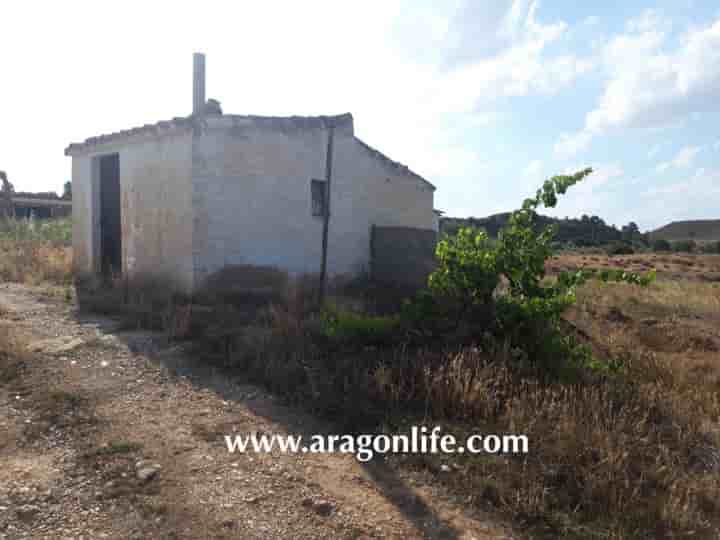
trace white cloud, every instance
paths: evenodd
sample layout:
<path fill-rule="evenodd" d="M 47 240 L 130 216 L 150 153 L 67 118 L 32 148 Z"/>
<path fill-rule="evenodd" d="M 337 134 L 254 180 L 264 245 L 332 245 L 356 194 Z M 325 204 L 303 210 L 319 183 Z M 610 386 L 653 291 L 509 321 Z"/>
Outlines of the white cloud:
<path fill-rule="evenodd" d="M 586 148 L 594 137 L 613 129 L 638 127 L 649 128 L 672 125 L 695 113 L 720 110 L 720 18 L 705 27 L 692 30 L 684 34 L 676 50 L 666 51 L 671 24 L 656 11 L 646 11 L 638 18 L 628 22 L 625 32 L 609 41 L 602 52 L 603 64 L 608 77 L 604 91 L 596 107 L 587 114 L 583 129 L 575 134 L 565 136 L 566 141 L 580 140 L 584 144 L 560 143 L 559 151 L 577 152 Z"/>
<path fill-rule="evenodd" d="M 619 163 L 611 163 L 609 164 L 604 164 L 594 167 L 594 171 L 590 178 L 595 180 L 596 185 L 604 185 L 613 179 L 622 177 L 626 174 L 623 168 Z"/>
<path fill-rule="evenodd" d="M 670 206 L 681 206 L 689 209 L 694 205 L 705 208 L 717 207 L 720 203 L 720 169 L 708 170 L 699 167 L 692 176 L 663 186 L 650 188 L 645 192 L 645 196 L 654 199 L 660 199 Z"/>
<path fill-rule="evenodd" d="M 677 168 L 682 168 L 689 167 L 695 159 L 697 155 L 703 148 L 699 146 L 686 146 L 681 149 L 675 157 L 675 158 L 670 161 L 659 163 L 656 167 L 656 172 L 664 172 L 672 167 Z"/>
<path fill-rule="evenodd" d="M 527 0 L 475 2 L 471 0 L 388 0 L 346 4 L 327 1 L 309 10 L 305 4 L 280 2 L 226 3 L 210 0 L 200 14 L 187 3 L 127 1 L 110 26 L 104 23 L 107 14 L 97 4 L 89 4 L 70 18 L 59 4 L 48 4 L 39 20 L 31 3 L 2 3 L 3 39 L 14 46 L 0 50 L 0 64 L 14 83 L 4 85 L 0 109 L 4 129 L 0 130 L 0 159 L 19 189 L 59 189 L 70 176 L 70 162 L 61 152 L 68 143 L 87 137 L 190 113 L 190 53 L 197 50 L 208 53 L 208 97 L 218 97 L 227 113 L 281 115 L 331 114 L 352 111 L 358 136 L 437 183 L 439 196 L 451 181 L 487 168 L 486 158 L 469 148 L 464 132 L 496 122 L 496 98 L 554 93 L 591 68 L 589 61 L 549 50 L 563 41 L 569 26 L 561 20 L 540 20 L 537 2 Z M 123 31 L 133 27 L 135 39 L 128 41 Z M 271 26 L 279 39 L 270 38 L 266 29 Z M 173 24 L 167 24 L 168 8 L 172 7 Z M 69 81 L 73 84 L 54 84 L 52 93 L 45 90 L 58 81 Z M 281 4 L 283 17 L 276 17 Z"/>
<path fill-rule="evenodd" d="M 669 30 L 672 25 L 672 21 L 663 16 L 663 14 L 658 9 L 650 8 L 644 10 L 639 16 L 629 19 L 626 24 L 626 28 L 628 32 L 635 33 L 653 32 L 660 29 L 665 30 Z"/>
<path fill-rule="evenodd" d="M 573 156 L 585 150 L 589 147 L 592 137 L 590 133 L 581 131 L 572 134 L 562 133 L 560 139 L 554 146 L 554 150 L 557 155 L 564 157 L 568 157 Z"/>
<path fill-rule="evenodd" d="M 448 30 L 447 72 L 439 84 L 454 88 L 455 102 L 458 96 L 467 101 L 488 103 L 498 98 L 522 96 L 535 93 L 553 94 L 593 68 L 591 61 L 570 54 L 548 55 L 547 48 L 558 41 L 566 34 L 568 27 L 563 21 L 545 24 L 536 19 L 538 1 L 515 0 L 508 10 L 501 9 L 502 2 L 481 3 L 477 2 L 467 2 L 454 19 Z"/>

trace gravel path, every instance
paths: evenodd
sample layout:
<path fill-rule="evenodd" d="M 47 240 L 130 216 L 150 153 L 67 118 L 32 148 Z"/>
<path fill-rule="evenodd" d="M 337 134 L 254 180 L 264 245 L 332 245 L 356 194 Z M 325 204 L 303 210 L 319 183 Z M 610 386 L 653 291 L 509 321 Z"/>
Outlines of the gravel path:
<path fill-rule="evenodd" d="M 402 473 L 382 462 L 363 464 L 346 455 L 280 454 L 230 454 L 222 437 L 232 433 L 307 434 L 328 432 L 330 426 L 310 416 L 283 406 L 261 389 L 196 362 L 177 347 L 164 343 L 160 336 L 142 332 L 119 332 L 113 320 L 79 315 L 73 306 L 53 301 L 19 285 L 0 285 L 0 336 L 13 335 L 24 343 L 27 353 L 12 377 L 0 378 L 0 538 L 146 539 L 275 538 L 312 539 L 410 538 L 487 539 L 513 538 L 508 529 L 455 504 L 420 473 Z"/>

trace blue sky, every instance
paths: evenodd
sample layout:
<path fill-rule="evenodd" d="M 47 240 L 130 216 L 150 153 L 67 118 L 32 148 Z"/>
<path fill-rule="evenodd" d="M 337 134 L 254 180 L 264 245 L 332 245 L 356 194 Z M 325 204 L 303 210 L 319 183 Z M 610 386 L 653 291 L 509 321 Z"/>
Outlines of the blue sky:
<path fill-rule="evenodd" d="M 226 112 L 241 114 L 329 114 L 353 112 L 357 135 L 436 184 L 436 206 L 452 216 L 482 216 L 514 208 L 548 176 L 593 165 L 597 172 L 566 196 L 554 212 L 561 217 L 594 213 L 619 226 L 634 219 L 644 231 L 676 219 L 720 218 L 720 88 L 720 3 L 704 0 L 601 2 L 551 1 L 390 0 L 357 2 L 204 2 L 199 14 L 193 3 L 127 1 L 113 13 L 97 3 L 79 0 L 71 5 L 30 0 L 0 6 L 3 28 L 0 64 L 3 68 L 0 135 L 0 168 L 5 169 L 18 190 L 59 190 L 70 174 L 70 160 L 61 153 L 70 141 L 189 113 L 191 101 L 191 52 L 202 51 L 208 55 L 208 96 L 220 99 Z"/>

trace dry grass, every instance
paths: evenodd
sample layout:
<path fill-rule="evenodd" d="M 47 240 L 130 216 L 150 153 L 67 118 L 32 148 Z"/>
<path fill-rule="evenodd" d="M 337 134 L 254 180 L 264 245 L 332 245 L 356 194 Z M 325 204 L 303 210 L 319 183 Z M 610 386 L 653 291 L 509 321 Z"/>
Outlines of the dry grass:
<path fill-rule="evenodd" d="M 687 280 L 660 280 L 645 288 L 639 288 L 624 284 L 605 284 L 597 282 L 589 284 L 580 294 L 580 305 L 591 309 L 609 308 L 613 306 L 619 307 L 636 317 L 667 317 L 675 315 L 686 318 L 717 319 L 720 315 L 720 283 L 712 283 Z"/>
<path fill-rule="evenodd" d="M 63 246 L 56 246 L 49 244 L 40 244 L 30 241 L 17 241 L 0 238 L 0 281 L 18 282 L 30 285 L 37 285 L 48 282 L 52 283 L 67 284 L 72 282 L 72 248 Z"/>
<path fill-rule="evenodd" d="M 442 423 L 453 432 L 524 433 L 531 439 L 531 454 L 520 457 L 414 457 L 401 460 L 436 472 L 440 461 L 451 462 L 456 472 L 447 480 L 450 489 L 481 507 L 495 507 L 538 538 L 717 538 L 720 512 L 720 372 L 719 351 L 720 286 L 692 278 L 684 281 L 660 281 L 645 289 L 629 285 L 590 284 L 580 291 L 579 305 L 567 315 L 600 355 L 616 359 L 625 367 L 618 377 L 588 377 L 573 384 L 543 383 L 514 369 L 513 351 L 501 345 L 438 351 L 399 348 L 335 353 L 322 349 L 313 335 L 313 321 L 284 306 L 276 305 L 264 326 L 238 336 L 229 365 L 243 368 L 257 381 L 342 423 L 346 430 L 365 430 L 383 424 L 396 431 L 409 423 Z M 712 258 L 683 266 L 687 271 L 717 262 Z M 643 259 L 625 264 L 645 264 Z"/>
<path fill-rule="evenodd" d="M 572 253 L 564 253 L 555 257 L 547 264 L 549 273 L 553 274 L 563 270 L 572 271 L 587 267 L 598 268 L 622 268 L 634 272 L 645 272 L 652 268 L 656 268 L 659 279 L 720 283 L 720 255 L 702 254 L 667 254 L 655 253 L 611 256 L 603 255 L 584 255 Z"/>
<path fill-rule="evenodd" d="M 68 284 L 72 282 L 72 250 L 70 246 L 71 223 L 69 219 L 51 220 L 43 222 L 36 222 L 24 220 L 9 220 L 1 219 L 0 224 L 0 281 L 11 281 L 34 285 L 45 283 Z"/>
<path fill-rule="evenodd" d="M 0 324 L 0 384 L 10 386 L 16 383 L 20 376 L 25 366 L 27 355 L 21 345 L 12 329 L 9 325 Z M 0 318 L 1 320 L 5 312 L 1 305 L 0 308 Z"/>
<path fill-rule="evenodd" d="M 720 273 L 719 256 L 668 256 L 584 257 L 573 255 L 555 259 L 550 268 L 619 267 L 637 271 L 660 267 L 660 280 L 647 289 L 621 284 L 589 284 L 579 292 L 579 302 L 567 316 L 599 355 L 615 359 L 624 366 L 621 374 L 610 378 L 593 376 L 568 384 L 545 382 L 517 370 L 513 351 L 499 343 L 445 350 L 414 350 L 401 347 L 334 350 L 318 338 L 314 299 L 316 291 L 314 281 L 270 280 L 282 288 L 248 285 L 235 290 L 232 301 L 214 296 L 209 305 L 197 306 L 156 281 L 118 284 L 109 292 L 96 288 L 90 307 L 111 313 L 121 307 L 128 323 L 164 329 L 173 335 L 192 335 L 201 355 L 240 370 L 291 400 L 337 421 L 348 431 L 369 430 L 384 425 L 396 431 L 409 423 L 441 423 L 454 432 L 527 433 L 531 442 L 530 455 L 518 457 L 466 456 L 453 460 L 455 475 L 438 475 L 447 480 L 449 488 L 473 504 L 505 513 L 536 538 L 716 538 L 720 524 L 720 360 L 720 285 L 709 278 Z M 448 456 L 421 456 L 402 460 L 432 471 Z"/>

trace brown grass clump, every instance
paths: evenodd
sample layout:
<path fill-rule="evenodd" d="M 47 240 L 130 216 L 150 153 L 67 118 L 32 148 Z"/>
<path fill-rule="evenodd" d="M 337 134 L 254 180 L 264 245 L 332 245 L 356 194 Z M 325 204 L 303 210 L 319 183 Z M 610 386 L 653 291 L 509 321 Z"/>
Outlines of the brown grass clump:
<path fill-rule="evenodd" d="M 403 456 L 393 462 L 437 472 L 440 463 L 451 465 L 452 474 L 437 475 L 468 502 L 506 514 L 535 538 L 716 538 L 720 527 L 720 366 L 717 355 L 720 344 L 720 286 L 693 277 L 686 280 L 661 280 L 646 288 L 620 284 L 589 283 L 579 291 L 579 302 L 568 314 L 568 321 L 601 357 L 621 367 L 614 375 L 589 374 L 565 383 L 548 380 L 523 367 L 519 351 L 480 335 L 473 346 L 419 347 L 330 343 L 320 330 L 323 324 L 315 303 L 316 283 L 312 280 L 275 280 L 272 290 L 264 285 L 244 285 L 230 298 L 218 293 L 202 306 L 178 298 L 154 285 L 131 287 L 129 305 L 151 305 L 157 324 L 166 329 L 172 316 L 155 316 L 189 309 L 191 334 L 201 357 L 239 370 L 288 399 L 336 421 L 342 430 L 369 432 L 382 426 L 400 432 L 410 424 L 440 425 L 457 434 L 479 433 L 524 434 L 530 438 L 530 453 L 517 456 Z M 346 299 L 340 286 L 329 298 L 361 314 L 374 309 L 367 289 Z M 643 255 L 620 260 L 629 269 L 655 262 Z M 693 266 L 671 262 L 672 274 L 693 272 Z M 209 437 L 215 436 L 211 426 L 197 428 Z M 138 321 L 141 310 L 128 312 Z M 239 274 L 260 276 L 243 268 Z"/>
<path fill-rule="evenodd" d="M 25 220 L 0 219 L 0 281 L 10 281 L 36 285 L 47 282 L 66 285 L 72 282 L 72 250 L 70 246 L 70 237 L 71 223 L 69 219 L 50 220 L 43 222 L 37 222 Z"/>
<path fill-rule="evenodd" d="M 26 354 L 16 337 L 12 331 L 10 326 L 4 324 L 0 324 L 0 385 L 11 385 L 17 382 L 26 364 Z M 0 319 L 2 319 L 5 310 L 0 305 Z"/>
<path fill-rule="evenodd" d="M 38 244 L 34 242 L 0 239 L 0 280 L 36 285 L 47 282 L 62 284 L 72 283 L 72 248 L 64 246 L 55 246 L 48 244 Z"/>

